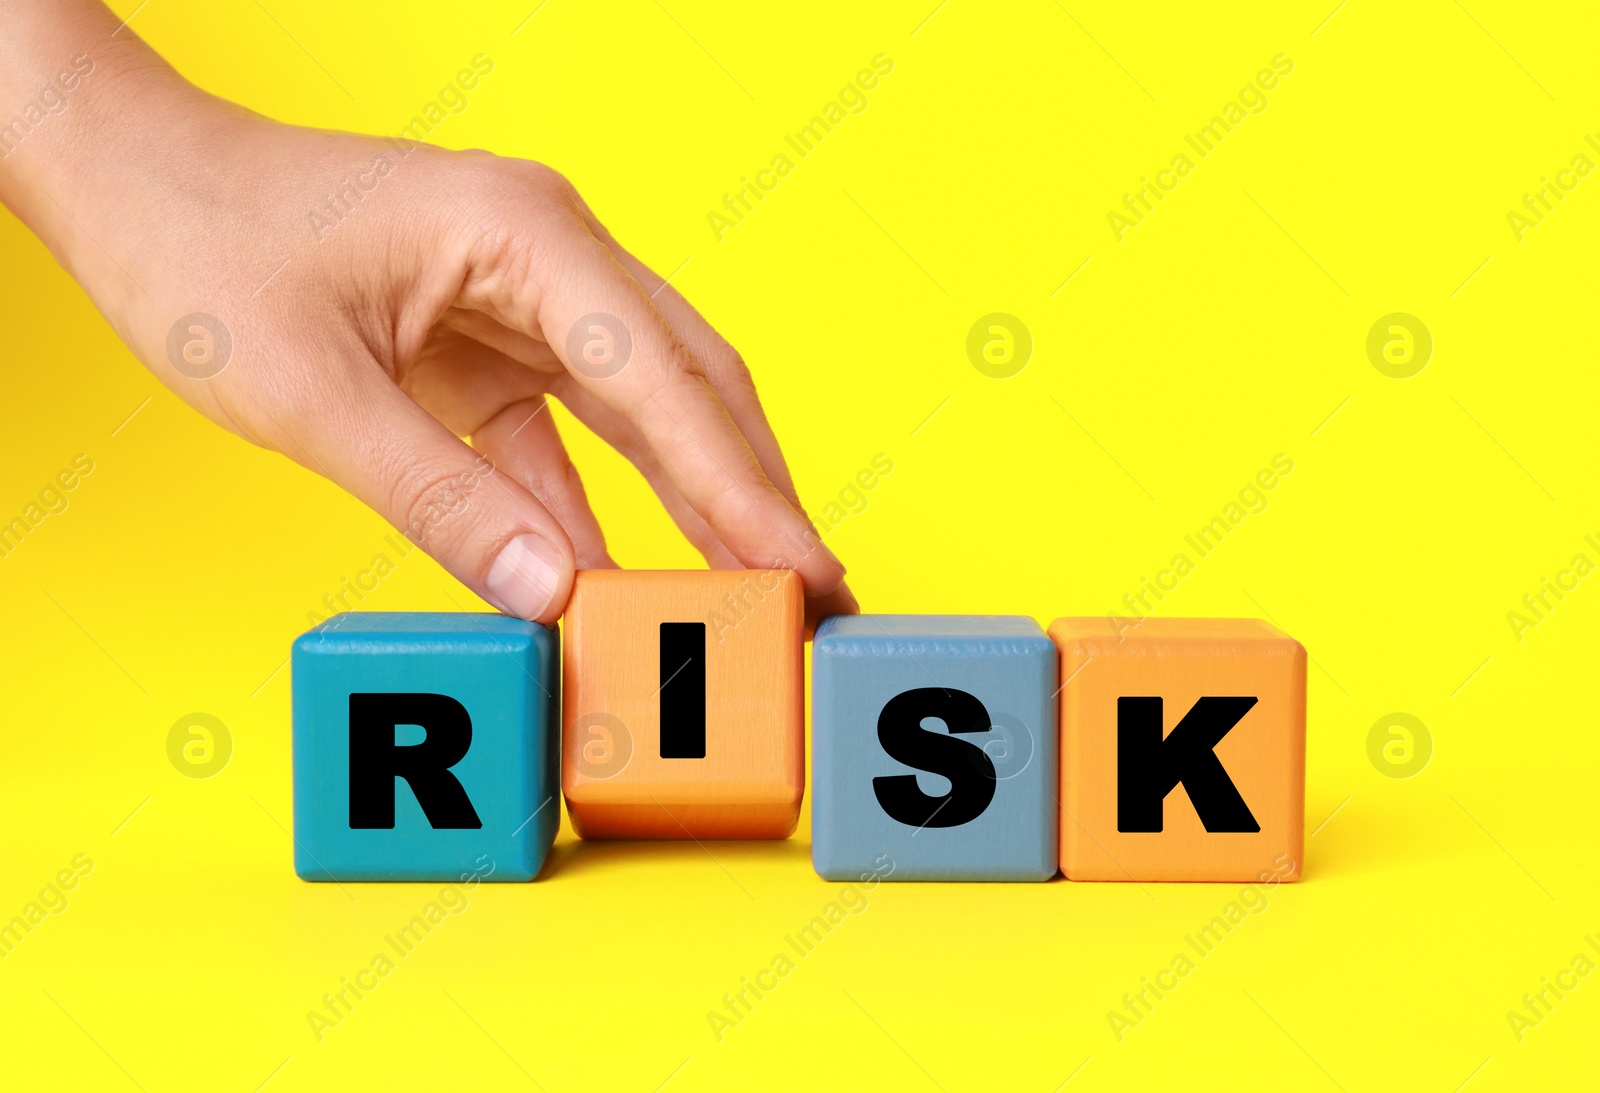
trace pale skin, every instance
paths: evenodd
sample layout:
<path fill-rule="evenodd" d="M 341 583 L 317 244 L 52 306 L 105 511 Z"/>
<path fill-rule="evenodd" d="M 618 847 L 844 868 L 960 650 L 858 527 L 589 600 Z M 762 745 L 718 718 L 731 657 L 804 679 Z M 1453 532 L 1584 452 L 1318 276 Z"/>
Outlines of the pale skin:
<path fill-rule="evenodd" d="M 685 535 L 713 568 L 795 568 L 806 586 L 808 619 L 857 610 L 839 561 L 811 528 L 744 361 L 686 300 L 618 242 L 563 176 L 540 163 L 279 124 L 191 86 L 97 0 L 0 0 L 0 126 L 25 123 L 0 132 L 0 200 L 45 243 L 138 358 L 172 391 L 217 424 L 336 482 L 412 538 L 464 584 L 506 614 L 552 624 L 566 605 L 576 569 L 616 566 L 545 401 L 550 396 L 634 463 Z M 330 230 L 315 232 L 308 215 L 348 178 L 372 178 L 379 156 L 391 165 L 357 211 Z M 219 321 L 233 347 L 221 372 L 196 378 L 217 351 L 214 333 L 179 322 L 198 313 Z M 620 325 L 621 340 L 587 320 L 598 314 Z"/>

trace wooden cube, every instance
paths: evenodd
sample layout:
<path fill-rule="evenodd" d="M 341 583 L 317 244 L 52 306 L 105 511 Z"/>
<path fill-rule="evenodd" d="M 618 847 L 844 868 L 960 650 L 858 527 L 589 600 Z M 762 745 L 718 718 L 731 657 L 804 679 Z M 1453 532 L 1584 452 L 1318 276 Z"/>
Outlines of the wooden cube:
<path fill-rule="evenodd" d="M 1056 650 L 1032 618 L 1008 616 L 855 615 L 830 617 L 816 631 L 813 653 L 813 864 L 818 875 L 831 880 L 857 880 L 874 872 L 893 880 L 1043 881 L 1055 876 L 1057 864 Z"/>
<path fill-rule="evenodd" d="M 559 828 L 557 761 L 557 633 L 538 624 L 486 613 L 373 613 L 339 613 L 297 639 L 292 650 L 294 819 L 295 869 L 302 879 L 328 881 L 460 881 L 472 876 L 500 881 L 531 880 L 538 872 Z"/>
<path fill-rule="evenodd" d="M 796 827 L 804 788 L 803 593 L 799 576 L 786 570 L 657 572 L 579 571 L 565 615 L 563 788 L 574 829 L 585 839 L 782 839 Z"/>
<path fill-rule="evenodd" d="M 1299 879 L 1303 852 L 1307 653 L 1299 643 L 1271 625 L 1256 620 L 1144 618 L 1132 627 L 1115 628 L 1104 618 L 1063 618 L 1048 630 L 1060 652 L 1061 788 L 1061 868 L 1070 880 L 1203 881 L 1257 882 L 1274 876 L 1282 882 Z"/>

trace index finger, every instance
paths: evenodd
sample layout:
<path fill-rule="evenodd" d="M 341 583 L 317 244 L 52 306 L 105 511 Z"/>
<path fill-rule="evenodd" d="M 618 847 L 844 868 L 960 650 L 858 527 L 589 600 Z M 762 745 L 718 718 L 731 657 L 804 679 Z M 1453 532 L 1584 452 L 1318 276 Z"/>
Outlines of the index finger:
<path fill-rule="evenodd" d="M 577 383 L 635 426 L 676 488 L 741 563 L 750 568 L 791 568 L 800 574 L 809 596 L 821 597 L 839 588 L 845 569 L 812 529 L 807 519 L 771 479 L 709 381 L 705 368 L 653 304 L 642 286 L 589 229 L 574 205 L 558 206 L 538 225 L 539 246 L 520 248 L 528 261 L 517 261 L 511 251 L 488 239 L 492 249 L 478 256 L 467 290 L 507 325 L 546 340 Z"/>

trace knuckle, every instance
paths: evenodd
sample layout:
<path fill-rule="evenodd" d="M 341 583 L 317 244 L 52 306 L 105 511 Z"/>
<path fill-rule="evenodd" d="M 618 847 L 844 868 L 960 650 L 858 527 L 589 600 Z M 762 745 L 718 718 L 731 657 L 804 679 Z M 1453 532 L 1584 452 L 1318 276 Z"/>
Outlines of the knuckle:
<path fill-rule="evenodd" d="M 531 165 L 531 175 L 535 182 L 553 194 L 565 198 L 575 198 L 577 194 L 576 187 L 562 172 L 546 164 L 534 161 Z"/>
<path fill-rule="evenodd" d="M 652 359 L 652 372 L 649 380 L 635 388 L 625 412 L 626 416 L 640 425 L 642 431 L 653 440 L 661 432 L 678 432 L 686 425 L 677 412 L 668 409 L 669 403 L 681 407 L 703 404 L 707 399 L 716 400 L 715 390 L 703 365 L 681 341 L 672 337 L 662 357 Z"/>
<path fill-rule="evenodd" d="M 769 529 L 760 507 L 748 486 L 729 474 L 707 499 L 704 509 L 707 521 L 713 529 L 750 529 L 756 533 L 751 537 L 756 541 L 766 539 Z"/>
<path fill-rule="evenodd" d="M 673 336 L 666 355 L 666 365 L 670 382 L 686 382 L 711 390 L 709 375 L 705 366 L 685 342 Z"/>
<path fill-rule="evenodd" d="M 465 514 L 470 505 L 471 491 L 476 481 L 472 472 L 442 471 L 435 469 L 417 469 L 401 476 L 396 483 L 394 511 L 403 515 L 404 523 L 400 529 L 407 538 L 418 545 L 426 547 L 448 523 Z"/>
<path fill-rule="evenodd" d="M 564 455 L 558 465 L 554 467 L 549 476 L 552 485 L 565 491 L 580 494 L 584 493 L 580 475 L 576 466 L 570 458 Z"/>
<path fill-rule="evenodd" d="M 578 199 L 577 190 L 567 177 L 554 168 L 537 161 L 520 160 L 515 162 L 514 175 L 523 200 L 530 194 L 534 197 L 552 206 L 567 208 L 575 207 Z"/>
<path fill-rule="evenodd" d="M 578 489 L 581 493 L 581 483 L 577 469 L 569 457 L 564 455 L 557 459 L 527 468 L 524 472 L 529 490 L 541 499 L 551 497 Z"/>

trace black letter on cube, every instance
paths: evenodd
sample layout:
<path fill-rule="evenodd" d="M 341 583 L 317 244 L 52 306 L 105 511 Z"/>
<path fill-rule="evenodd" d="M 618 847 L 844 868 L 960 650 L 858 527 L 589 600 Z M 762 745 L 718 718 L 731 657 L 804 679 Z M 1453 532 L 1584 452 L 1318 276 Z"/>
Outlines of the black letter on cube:
<path fill-rule="evenodd" d="M 349 825 L 351 829 L 394 829 L 396 778 L 404 778 L 433 829 L 481 829 L 482 824 L 460 781 L 449 770 L 464 758 L 471 744 L 472 730 L 469 713 L 457 700 L 444 695 L 424 693 L 352 693 L 349 697 Z M 427 735 L 421 744 L 404 746 L 396 745 L 395 729 L 403 724 L 421 726 Z"/>
<path fill-rule="evenodd" d="M 1207 832 L 1257 833 L 1261 829 L 1213 749 L 1256 703 L 1256 697 L 1200 697 L 1165 739 L 1162 697 L 1119 697 L 1118 703 L 1118 831 L 1156 833 L 1163 831 L 1165 797 L 1181 782 Z"/>
<path fill-rule="evenodd" d="M 662 622 L 659 631 L 660 756 L 664 759 L 704 759 L 706 755 L 706 628 L 705 623 Z"/>
<path fill-rule="evenodd" d="M 952 785 L 948 794 L 937 797 L 927 795 L 918 787 L 916 774 L 874 777 L 873 788 L 881 807 L 896 821 L 919 828 L 948 828 L 966 824 L 982 814 L 995 796 L 997 776 L 992 760 L 978 745 L 957 738 L 954 734 L 990 732 L 991 720 L 981 701 L 967 692 L 942 688 L 920 688 L 903 692 L 885 704 L 878 721 L 878 737 L 887 754 L 904 764 L 946 777 Z M 944 721 L 950 735 L 922 729 L 921 722 L 929 717 Z"/>

